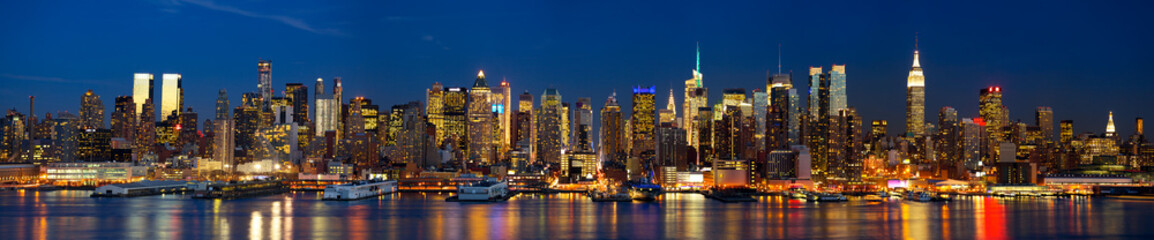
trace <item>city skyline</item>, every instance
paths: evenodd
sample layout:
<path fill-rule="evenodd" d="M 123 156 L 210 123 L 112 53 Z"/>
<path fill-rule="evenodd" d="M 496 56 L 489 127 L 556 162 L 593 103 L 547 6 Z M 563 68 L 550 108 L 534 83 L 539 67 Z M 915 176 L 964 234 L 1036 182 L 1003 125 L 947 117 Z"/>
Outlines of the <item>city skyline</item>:
<path fill-rule="evenodd" d="M 557 41 L 546 47 L 521 43 L 505 45 L 492 42 L 518 38 L 496 34 L 517 31 L 499 28 L 483 34 L 492 38 L 472 42 L 460 37 L 414 33 L 410 40 L 360 33 L 368 29 L 405 29 L 406 27 L 383 24 L 374 26 L 322 28 L 321 25 L 291 24 L 292 21 L 269 20 L 278 9 L 193 1 L 176 4 L 132 3 L 120 10 L 136 9 L 171 18 L 168 24 L 181 24 L 189 18 L 212 18 L 216 22 L 237 22 L 241 25 L 233 29 L 266 26 L 284 36 L 301 36 L 316 42 L 349 43 L 381 38 L 398 45 L 360 44 L 333 50 L 332 56 L 352 54 L 352 59 L 311 60 L 318 50 L 290 51 L 290 46 L 277 46 L 275 50 L 246 50 L 240 53 L 205 52 L 206 53 L 167 54 L 159 50 L 176 49 L 179 52 L 208 47 L 187 42 L 170 46 L 147 45 L 130 49 L 121 58 L 93 49 L 56 45 L 46 36 L 31 34 L 42 29 L 75 28 L 85 24 L 39 21 L 43 26 L 27 25 L 1 30 L 14 38 L 5 40 L 4 51 L 10 53 L 0 57 L 0 78 L 16 87 L 0 92 L 0 107 L 26 112 L 28 95 L 37 96 L 37 118 L 48 112 L 66 111 L 77 115 L 77 100 L 89 88 L 96 94 L 111 100 L 117 96 L 133 96 L 133 73 L 152 73 L 157 80 L 153 94 L 163 98 L 161 76 L 166 73 L 182 74 L 185 105 L 211 119 L 217 89 L 226 88 L 236 104 L 242 93 L 257 91 L 252 64 L 257 59 L 273 60 L 272 89 L 284 96 L 284 84 L 300 83 L 308 85 L 317 78 L 342 77 L 349 87 L 342 102 L 354 97 L 372 98 L 378 105 L 391 105 L 424 100 L 424 90 L 435 81 L 448 87 L 466 87 L 473 81 L 474 71 L 485 70 L 492 79 L 507 79 L 515 92 L 527 90 L 536 94 L 552 86 L 571 98 L 604 99 L 615 90 L 624 95 L 631 85 L 656 86 L 660 93 L 673 88 L 682 103 L 680 84 L 694 67 L 694 44 L 701 44 L 701 71 L 707 88 L 713 89 L 710 102 L 719 101 L 722 88 L 744 88 L 749 92 L 763 88 L 765 71 L 777 71 L 777 44 L 781 44 L 783 72 L 799 72 L 809 67 L 846 64 L 848 105 L 855 107 L 864 120 L 889 120 L 889 135 L 904 133 L 904 87 L 912 57 L 915 33 L 919 38 L 920 62 L 925 67 L 927 121 L 943 106 L 956 108 L 960 118 L 977 117 L 977 91 L 993 85 L 1005 90 L 1005 104 L 1010 110 L 1009 121 L 1030 122 L 1034 107 L 1048 106 L 1054 109 L 1054 120 L 1074 120 L 1075 133 L 1102 133 L 1107 119 L 1103 115 L 1112 110 L 1117 120 L 1117 134 L 1127 136 L 1135 131 L 1132 120 L 1149 112 L 1141 104 L 1145 97 L 1141 89 L 1149 89 L 1150 82 L 1123 80 L 1140 79 L 1140 66 L 1151 62 L 1138 57 L 1146 47 L 1141 44 L 1115 44 L 1126 48 L 1110 50 L 1111 46 L 1081 42 L 1082 49 L 1063 48 L 1075 54 L 1056 59 L 1042 52 L 1043 48 L 1019 46 L 1030 42 L 1046 42 L 1051 47 L 1074 46 L 1074 39 L 1058 39 L 1053 36 L 1067 29 L 1027 29 L 985 46 L 959 47 L 949 45 L 960 43 L 942 25 L 963 28 L 952 31 L 995 34 L 1008 28 L 973 29 L 990 23 L 976 22 L 968 25 L 938 24 L 937 28 L 907 21 L 943 6 L 908 6 L 925 12 L 888 18 L 879 16 L 890 11 L 853 15 L 875 21 L 896 21 L 896 26 L 865 27 L 848 23 L 837 30 L 885 30 L 867 41 L 834 41 L 820 35 L 790 34 L 790 29 L 806 25 L 832 25 L 826 22 L 783 25 L 783 31 L 731 37 L 747 33 L 731 25 L 728 29 L 712 30 L 708 26 L 727 26 L 739 22 L 731 19 L 696 20 L 657 15 L 655 19 L 632 24 L 675 27 L 659 20 L 681 19 L 684 25 L 705 26 L 690 36 L 654 40 L 652 36 L 620 34 L 626 41 L 560 41 L 550 33 L 522 37 Z M 45 47 L 84 50 L 98 56 L 75 60 L 78 63 L 101 60 L 102 64 L 67 64 L 67 71 L 43 67 Z M 105 42 L 90 41 L 90 47 L 111 48 L 120 45 L 108 41 L 128 37 L 81 30 L 57 38 L 105 36 Z M 46 14 L 35 19 L 84 8 L 49 9 L 41 3 L 17 3 L 11 9 L 37 10 Z M 1141 30 L 1124 33 L 1096 30 L 1118 35 L 1109 42 L 1139 42 L 1153 38 Z M 546 16 L 493 14 L 502 16 L 488 23 L 502 23 L 519 18 L 570 16 L 575 10 L 552 10 Z M 441 26 L 433 17 L 383 17 L 386 21 L 407 22 L 408 25 Z M 1125 20 L 1105 16 L 1087 23 L 1091 28 Z M 611 27 L 603 31 L 625 31 L 628 26 L 613 26 L 612 21 L 594 21 L 592 26 Z M 402 51 L 403 55 L 357 56 L 362 48 L 368 52 Z M 332 12 L 300 15 L 297 19 L 320 24 L 321 21 L 309 17 L 332 15 Z M 43 47 L 15 48 L 25 41 L 49 40 Z M 254 43 L 217 42 L 224 49 L 241 48 Z M 764 21 L 767 17 L 739 11 L 735 15 Z M 582 87 L 583 79 L 593 79 L 605 87 Z M 119 30 L 146 28 L 143 23 L 112 27 Z M 177 35 L 163 30 L 147 30 L 166 39 Z M 1055 11 L 1073 11 L 1075 6 L 1045 6 Z M 794 86 L 805 86 L 804 74 L 793 77 Z M 410 49 L 417 44 L 439 45 L 441 48 Z M 214 59 L 213 63 L 191 63 L 186 59 Z M 1130 61 L 1085 61 L 1097 57 Z M 219 35 L 241 37 L 255 33 L 224 33 Z M 631 98 L 619 98 L 621 106 L 631 106 Z M 578 32 L 598 31 L 587 27 L 574 27 Z M 104 101 L 105 109 L 113 109 L 113 101 Z M 395 61 L 420 60 L 395 66 Z M 653 30 L 659 35 L 672 29 Z M 627 68 L 622 61 L 636 61 Z M 1085 94 L 1085 98 L 1061 97 Z M 133 23 L 139 19 L 114 20 Z M 591 51 L 580 55 L 568 51 Z M 548 6 L 526 6 L 526 8 L 547 8 Z"/>

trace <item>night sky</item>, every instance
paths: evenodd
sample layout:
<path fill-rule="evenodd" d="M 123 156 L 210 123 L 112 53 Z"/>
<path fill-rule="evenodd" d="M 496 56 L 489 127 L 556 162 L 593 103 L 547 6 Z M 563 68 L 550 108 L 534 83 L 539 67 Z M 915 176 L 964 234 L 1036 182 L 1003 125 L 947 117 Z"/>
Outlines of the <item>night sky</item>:
<path fill-rule="evenodd" d="M 449 86 L 471 86 L 477 71 L 483 69 L 491 86 L 506 78 L 517 95 L 527 89 L 537 98 L 546 87 L 557 87 L 567 102 L 590 96 L 597 110 L 615 89 L 628 110 L 630 85 L 657 85 L 660 109 L 665 107 L 669 87 L 674 87 L 680 113 L 683 80 L 691 78 L 695 44 L 700 43 L 703 81 L 716 102 L 725 88 L 764 89 L 767 70 L 777 72 L 778 43 L 782 45 L 782 71 L 794 71 L 794 86 L 805 90 L 808 67 L 846 64 L 848 100 L 866 120 L 888 119 L 891 135 L 904 131 L 905 86 L 917 34 L 920 39 L 921 62 L 927 79 L 926 120 L 935 123 L 941 106 L 954 106 L 962 117 L 976 117 L 979 88 L 1001 86 L 1011 117 L 1032 124 L 1035 106 L 1052 106 L 1056 121 L 1074 119 L 1076 131 L 1104 132 L 1107 111 L 1114 110 L 1119 135 L 1132 135 L 1134 117 L 1154 117 L 1154 87 L 1149 68 L 1154 65 L 1154 16 L 1151 1 L 1117 2 L 1104 1 L 1004 3 L 1000 1 L 946 5 L 936 1 L 856 2 L 791 1 L 787 3 L 716 4 L 711 1 L 666 2 L 662 1 L 589 3 L 585 1 L 467 2 L 407 1 L 394 3 L 339 1 L 3 1 L 0 9 L 0 107 L 28 112 L 27 95 L 37 95 L 37 115 L 65 110 L 76 114 L 83 91 L 92 89 L 103 98 L 109 116 L 116 96 L 131 94 L 132 73 L 149 72 L 156 76 L 156 95 L 160 94 L 161 73 L 182 73 L 187 104 L 204 118 L 211 118 L 218 89 L 226 88 L 235 107 L 243 92 L 256 92 L 258 58 L 272 59 L 274 89 L 282 93 L 285 83 L 303 83 L 311 89 L 316 78 L 323 77 L 331 91 L 331 78 L 342 76 L 347 97 L 366 96 L 383 109 L 410 101 L 424 101 L 424 90 L 437 81 Z"/>

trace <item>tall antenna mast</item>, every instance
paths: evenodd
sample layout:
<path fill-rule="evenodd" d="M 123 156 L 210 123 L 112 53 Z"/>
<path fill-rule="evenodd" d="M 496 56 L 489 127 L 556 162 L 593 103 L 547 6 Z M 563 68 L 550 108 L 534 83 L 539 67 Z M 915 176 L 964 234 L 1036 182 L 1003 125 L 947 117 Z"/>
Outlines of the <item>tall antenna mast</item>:
<path fill-rule="evenodd" d="M 781 66 L 781 43 L 779 43 L 778 59 L 778 74 L 782 73 L 781 72 L 782 67 Z"/>

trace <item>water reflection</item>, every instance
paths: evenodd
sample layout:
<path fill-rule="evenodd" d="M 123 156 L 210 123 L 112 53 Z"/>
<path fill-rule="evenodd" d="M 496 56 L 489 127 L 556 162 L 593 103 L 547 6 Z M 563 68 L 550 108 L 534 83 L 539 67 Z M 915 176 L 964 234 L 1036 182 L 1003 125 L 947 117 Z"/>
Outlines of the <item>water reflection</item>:
<path fill-rule="evenodd" d="M 943 239 L 1066 238 L 1126 238 L 1154 236 L 1154 228 L 1148 227 L 1148 218 L 1154 214 L 1154 201 L 1125 201 L 1095 198 L 1011 198 L 961 197 L 949 203 L 905 202 L 901 201 L 821 203 L 801 201 L 779 196 L 759 197 L 759 202 L 726 204 L 707 199 L 697 194 L 669 194 L 654 203 L 593 203 L 580 194 L 525 194 L 502 203 L 459 203 L 442 201 L 448 194 L 426 193 L 402 193 L 359 201 L 339 202 L 320 201 L 317 193 L 305 192 L 238 200 L 194 200 L 183 194 L 129 198 L 88 198 L 89 191 L 8 191 L 0 193 L 0 226 L 5 226 L 3 238 L 24 239 L 98 238 L 103 239 L 231 238 L 236 239 L 371 239 L 394 238 L 445 239 L 643 239 L 666 238 L 704 239 L 757 238 L 868 238 Z"/>

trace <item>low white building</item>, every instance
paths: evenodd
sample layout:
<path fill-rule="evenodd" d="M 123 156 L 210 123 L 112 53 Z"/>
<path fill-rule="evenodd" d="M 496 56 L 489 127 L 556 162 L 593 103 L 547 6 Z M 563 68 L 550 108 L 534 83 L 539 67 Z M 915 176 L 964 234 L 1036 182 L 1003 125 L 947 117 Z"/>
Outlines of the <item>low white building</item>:
<path fill-rule="evenodd" d="M 148 170 L 148 166 L 133 166 L 132 163 L 119 163 L 108 162 L 104 163 L 54 163 L 48 164 L 45 168 L 45 177 L 48 180 L 63 181 L 130 181 L 146 177 Z"/>

